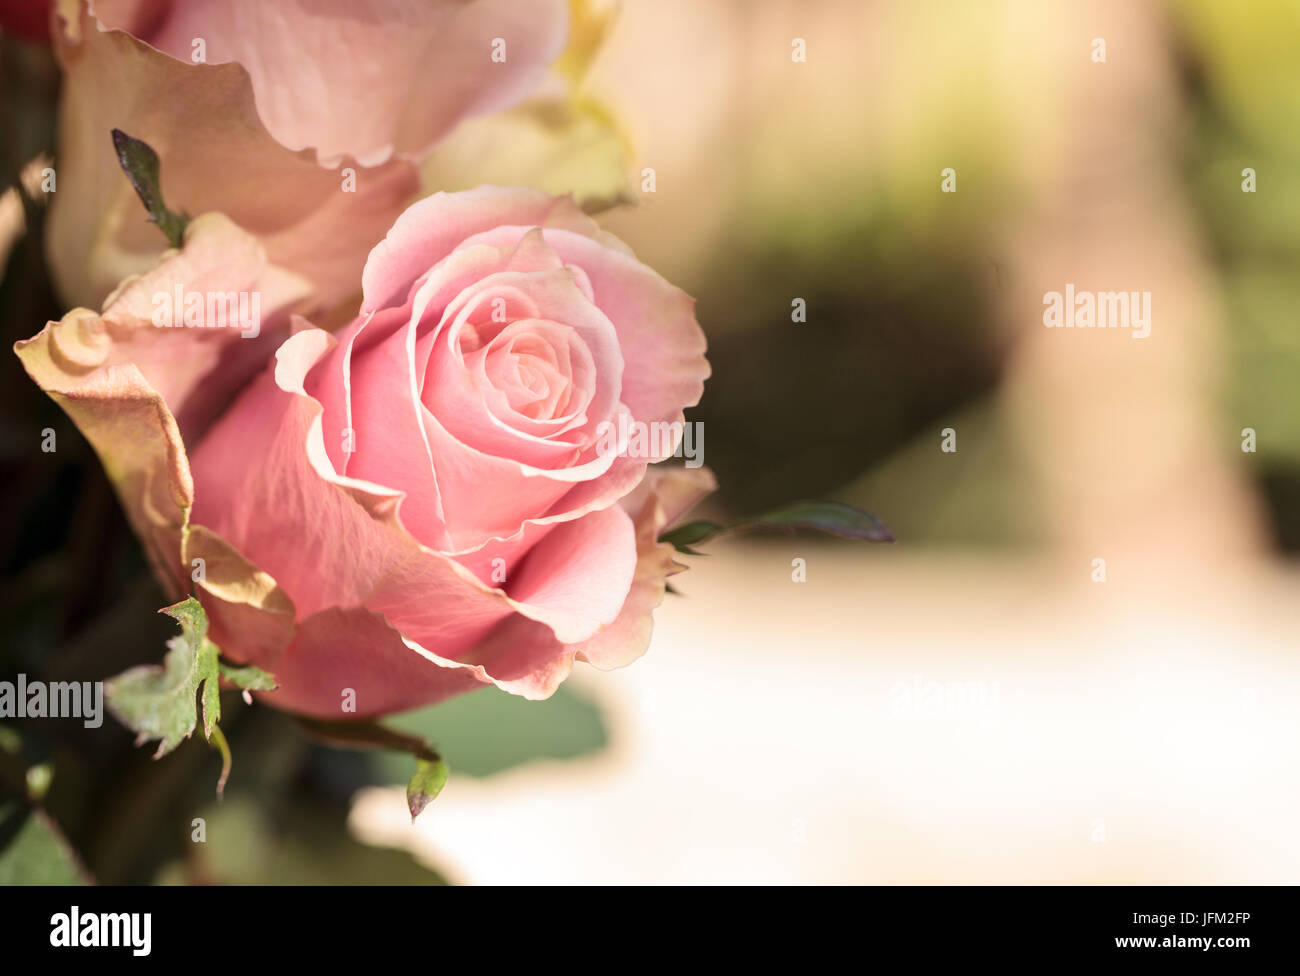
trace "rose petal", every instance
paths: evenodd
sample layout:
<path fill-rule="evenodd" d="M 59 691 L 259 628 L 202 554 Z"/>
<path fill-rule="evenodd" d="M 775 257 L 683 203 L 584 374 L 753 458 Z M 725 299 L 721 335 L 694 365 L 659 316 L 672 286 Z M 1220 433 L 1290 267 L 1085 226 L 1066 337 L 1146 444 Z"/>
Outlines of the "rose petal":
<path fill-rule="evenodd" d="M 254 566 L 214 532 L 187 521 L 193 500 L 193 480 L 178 425 L 164 400 L 135 364 L 114 362 L 124 353 L 113 340 L 122 327 L 105 328 L 102 320 L 85 310 L 76 310 L 32 339 L 17 343 L 14 348 L 31 376 L 68 414 L 98 454 L 155 573 L 171 599 L 178 599 L 194 586 L 211 617 L 213 639 L 228 647 L 234 661 L 272 662 L 291 635 L 293 608 L 274 580 Z"/>
<path fill-rule="evenodd" d="M 252 664 L 276 674 L 284 650 L 294 636 L 294 606 L 274 579 L 254 565 L 218 535 L 202 525 L 190 524 L 183 533 L 182 563 L 192 569 L 191 578 L 209 621 L 209 636 L 221 649 L 226 658 L 241 664 Z"/>
<path fill-rule="evenodd" d="M 454 194 L 436 193 L 407 208 L 368 257 L 363 278 L 364 295 L 363 312 L 403 303 L 415 282 L 468 238 L 504 224 L 547 227 L 565 227 L 580 234 L 601 235 L 600 228 L 567 197 L 555 198 L 537 189 L 486 186 Z"/>
<path fill-rule="evenodd" d="M 613 322 L 628 369 L 624 373 L 620 396 L 638 422 L 680 423 L 683 419 L 683 409 L 698 403 L 711 370 L 705 356 L 707 342 L 694 314 L 695 300 L 629 254 L 579 232 L 562 228 L 544 228 L 545 242 L 559 254 L 565 264 L 582 270 L 591 286 L 593 303 Z M 501 247 L 520 232 L 516 227 L 500 227 L 475 239 L 482 244 Z M 663 460 L 672 451 L 647 458 L 652 463 Z"/>
<path fill-rule="evenodd" d="M 296 637 L 281 656 L 273 672 L 280 689 L 257 696 L 281 709 L 322 718 L 341 720 L 377 716 L 429 704 L 485 685 L 474 669 L 439 666 L 411 650 L 396 631 L 379 615 L 360 608 L 330 608 L 309 616 L 300 623 Z M 345 703 L 355 710 L 343 711 Z"/>
<path fill-rule="evenodd" d="M 208 64 L 236 62 L 248 71 L 260 118 L 274 137 L 291 150 L 315 149 L 324 165 L 333 166 L 346 154 L 368 167 L 385 163 L 395 152 L 418 158 L 463 118 L 512 105 L 536 87 L 563 48 L 567 32 L 567 5 L 561 0 L 301 0 L 183 0 L 159 10 L 138 0 L 96 0 L 95 11 L 107 26 L 121 27 L 183 62 L 190 63 L 196 38 L 203 38 Z M 492 59 L 496 42 L 504 43 L 504 60 Z"/>
<path fill-rule="evenodd" d="M 577 649 L 578 656 L 600 670 L 608 670 L 626 666 L 648 650 L 653 625 L 652 613 L 663 601 L 667 578 L 685 568 L 675 562 L 673 546 L 657 541 L 663 529 L 674 522 L 702 498 L 716 489 L 716 480 L 708 468 L 651 468 L 638 490 L 623 501 L 622 505 L 635 519 L 638 558 L 634 580 L 618 618 L 612 626 L 601 631 Z"/>
<path fill-rule="evenodd" d="M 615 620 L 631 585 L 636 564 L 636 543 L 633 522 L 620 506 L 612 506 L 558 526 L 528 551 L 513 574 L 507 566 L 507 589 L 513 599 L 530 607 L 529 617 L 548 625 L 561 643 L 573 643 L 590 637 L 593 631 Z"/>
<path fill-rule="evenodd" d="M 258 118 L 248 73 L 237 65 L 198 65 L 182 63 L 117 30 L 100 30 L 83 3 L 73 3 L 55 38 L 55 51 L 63 70 L 58 157 L 59 193 L 52 194 L 46 252 L 58 291 L 67 304 L 97 307 L 122 277 L 149 269 L 166 246 L 120 169 L 109 134 L 116 127 L 149 144 L 160 156 L 163 196 L 172 210 L 193 213 L 220 211 L 264 242 L 271 262 L 310 279 L 322 303 L 331 304 L 353 293 L 367 250 L 380 238 L 417 189 L 415 167 L 401 160 L 355 174 L 355 192 L 346 192 L 341 174 L 321 168 L 311 157 L 293 152 L 275 140 Z"/>
<path fill-rule="evenodd" d="M 481 643 L 481 653 L 494 659 L 498 686 L 528 698 L 547 698 L 570 673 L 574 659 L 582 659 L 603 670 L 626 666 L 646 652 L 652 633 L 652 612 L 663 600 L 667 577 L 683 568 L 674 562 L 672 546 L 656 542 L 659 534 L 667 523 L 665 504 L 674 509 L 697 500 L 716 486 L 708 469 L 653 469 L 635 496 L 638 506 L 635 512 L 637 556 L 634 578 L 616 620 L 586 640 L 575 644 L 560 644 L 551 629 L 533 620 L 515 616 L 504 621 Z"/>
<path fill-rule="evenodd" d="M 161 396 L 149 386 L 140 370 L 132 364 L 113 365 L 88 371 L 68 367 L 59 357 L 57 336 L 65 329 L 75 328 L 75 311 L 58 323 L 51 323 L 35 338 L 17 343 L 15 349 L 32 379 L 61 406 L 96 451 L 156 574 L 172 598 L 181 598 L 189 581 L 182 569 L 180 539 L 193 496 L 193 481 L 177 425 Z"/>
<path fill-rule="evenodd" d="M 364 318 L 357 329 L 346 336 L 354 343 L 347 369 L 349 391 L 348 408 L 355 452 L 350 458 L 346 469 L 349 476 L 398 490 L 405 495 L 401 508 L 401 521 L 419 542 L 440 550 L 448 546 L 448 533 L 443 512 L 443 496 L 425 433 L 414 365 L 415 324 L 411 322 L 392 332 L 391 321 L 407 317 L 399 312 L 385 312 Z M 372 342 L 362 355 L 355 350 L 366 342 L 370 325 L 375 325 L 379 336 L 388 331 L 388 338 Z"/>
<path fill-rule="evenodd" d="M 125 279 L 106 300 L 102 316 L 81 315 L 79 333 L 84 337 L 98 333 L 104 357 L 97 365 L 132 362 L 173 411 L 185 439 L 195 440 L 228 402 L 231 396 L 260 370 L 288 331 L 289 310 L 308 300 L 310 283 L 269 264 L 263 246 L 223 215 L 213 213 L 194 218 L 186 229 L 182 249 L 166 251 L 157 265 L 145 273 Z M 235 296 L 235 305 L 258 311 L 259 319 L 254 329 L 245 329 L 234 320 L 225 327 L 184 327 L 176 319 L 190 296 L 217 310 L 223 297 Z M 157 313 L 165 313 L 161 320 L 176 327 L 157 327 Z"/>

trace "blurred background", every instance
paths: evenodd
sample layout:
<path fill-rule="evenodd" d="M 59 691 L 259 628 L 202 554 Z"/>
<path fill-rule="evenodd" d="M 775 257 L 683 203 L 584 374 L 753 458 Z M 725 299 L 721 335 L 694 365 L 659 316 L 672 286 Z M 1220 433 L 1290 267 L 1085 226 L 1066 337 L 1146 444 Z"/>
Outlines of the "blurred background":
<path fill-rule="evenodd" d="M 199 741 L 154 764 L 123 729 L 15 723 L 0 742 L 0 773 L 19 785 L 34 767 L 53 771 L 44 802 L 54 869 L 108 881 L 486 883 L 1294 883 L 1300 880 L 1297 596 L 1300 578 L 1300 5 L 1292 0 L 1170 0 L 865 2 L 861 0 L 629 0 L 582 81 L 619 122 L 618 166 L 601 221 L 663 275 L 697 296 L 715 373 L 691 419 L 704 422 L 704 459 L 721 481 L 709 514 L 739 518 L 801 496 L 842 499 L 882 517 L 900 540 L 889 548 L 788 536 L 717 541 L 674 583 L 646 658 L 615 674 L 582 669 L 547 703 L 482 691 L 394 721 L 435 739 L 454 770 L 446 790 L 412 828 L 401 794 L 411 760 L 313 747 L 269 709 L 231 707 L 235 769 L 224 802 L 212 798 L 217 761 Z M 10 357 L 1 387 L 0 627 L 3 673 L 92 680 L 157 657 L 170 630 L 136 544 L 88 445 Z M 4 35 L 0 111 L 5 186 L 52 146 L 58 74 L 44 46 Z M 61 314 L 43 273 L 40 196 L 11 189 L 0 198 L 0 322 L 10 343 Z M 1075 287 L 1152 293 L 1152 331 L 1044 329 L 1043 294 Z M 581 156 L 550 159 L 541 185 L 590 192 L 609 147 L 597 140 Z M 473 131 L 426 170 L 426 179 L 454 190 L 448 161 L 477 137 Z M 0 810 L 0 838 L 37 827 Z M 39 430 L 59 430 L 58 453 L 39 452 Z M 207 843 L 190 843 L 192 818 L 207 819 Z"/>

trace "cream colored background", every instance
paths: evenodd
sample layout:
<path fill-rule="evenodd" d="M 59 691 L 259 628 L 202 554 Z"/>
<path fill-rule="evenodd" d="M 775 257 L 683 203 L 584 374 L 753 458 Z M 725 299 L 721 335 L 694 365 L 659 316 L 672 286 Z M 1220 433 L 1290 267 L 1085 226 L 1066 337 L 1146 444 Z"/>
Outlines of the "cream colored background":
<path fill-rule="evenodd" d="M 978 138 L 1002 149 L 1002 176 L 1014 189 L 991 231 L 1015 272 L 1013 288 L 994 299 L 998 326 L 1019 340 L 993 407 L 1012 431 L 1048 527 L 1044 545 L 1025 554 L 898 545 L 888 549 L 800 539 L 716 544 L 659 612 L 652 652 L 625 672 L 574 678 L 605 708 L 613 729 L 610 749 L 588 760 L 528 765 L 481 781 L 457 776 L 413 831 L 393 790 L 361 793 L 351 823 L 365 839 L 410 847 L 462 882 L 1294 883 L 1300 880 L 1300 728 L 1296 569 L 1269 553 L 1260 509 L 1234 439 L 1241 419 L 1219 415 L 1225 324 L 1221 292 L 1174 172 L 1179 129 L 1173 65 L 1155 3 L 826 3 L 633 0 L 592 80 L 628 117 L 641 164 L 657 167 L 658 193 L 643 206 L 607 220 L 646 260 L 689 289 L 727 228 L 779 194 L 808 193 L 810 215 L 853 193 L 862 173 L 886 166 L 936 190 L 945 160 L 927 155 L 943 125 L 979 125 Z M 1155 294 L 1152 337 L 1043 329 L 1040 296 L 1070 280 L 1082 288 L 1141 287 Z M 997 684 L 985 707 L 900 714 L 896 686 L 918 680 Z M 972 122 L 953 110 L 953 94 L 975 90 L 988 111 Z M 809 64 L 790 64 L 790 38 L 807 38 Z M 1091 37 L 1108 38 L 1108 64 L 1089 62 Z M 807 583 L 790 581 L 792 557 L 807 559 Z M 1095 557 L 1107 560 L 1107 582 L 1090 580 Z M 979 183 L 959 172 L 959 194 L 980 193 Z"/>

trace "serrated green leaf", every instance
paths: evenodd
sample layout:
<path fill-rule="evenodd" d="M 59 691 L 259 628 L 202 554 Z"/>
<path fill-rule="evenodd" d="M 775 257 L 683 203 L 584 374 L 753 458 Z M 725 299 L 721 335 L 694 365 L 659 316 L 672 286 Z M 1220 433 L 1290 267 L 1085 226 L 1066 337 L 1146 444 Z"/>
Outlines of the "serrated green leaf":
<path fill-rule="evenodd" d="M 219 663 L 220 676 L 242 689 L 252 691 L 269 691 L 274 690 L 278 687 L 273 676 L 269 673 L 254 666 L 236 666 L 228 664 L 223 661 Z"/>
<path fill-rule="evenodd" d="M 190 220 L 187 216 L 176 214 L 167 208 L 164 202 L 160 184 L 160 162 L 156 153 L 148 144 L 117 129 L 112 129 L 112 139 L 119 163 L 148 212 L 150 221 L 156 223 L 165 235 L 172 247 L 180 247 L 185 229 Z"/>
<path fill-rule="evenodd" d="M 442 758 L 435 761 L 420 759 L 417 763 L 416 769 L 407 786 L 406 799 L 413 822 L 427 805 L 441 792 L 449 776 L 449 766 Z"/>
<path fill-rule="evenodd" d="M 205 737 L 210 738 L 220 716 L 218 689 L 218 648 L 207 637 L 207 619 L 199 602 L 192 597 L 159 611 L 175 618 L 181 626 L 181 634 L 169 640 L 163 665 L 143 665 L 131 669 L 105 683 L 105 697 L 111 711 L 126 726 L 136 732 L 138 743 L 155 740 L 160 742 L 155 758 L 166 755 L 192 734 L 197 723 L 196 695 L 202 685 Z"/>

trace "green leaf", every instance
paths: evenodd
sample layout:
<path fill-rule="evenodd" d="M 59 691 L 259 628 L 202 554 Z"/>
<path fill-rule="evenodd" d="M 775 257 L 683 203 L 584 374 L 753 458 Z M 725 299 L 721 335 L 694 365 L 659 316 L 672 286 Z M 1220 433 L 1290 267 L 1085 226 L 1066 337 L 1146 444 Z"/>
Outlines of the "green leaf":
<path fill-rule="evenodd" d="M 168 650 L 162 666 L 146 665 L 134 667 L 105 683 L 105 696 L 110 709 L 119 721 L 137 733 L 137 744 L 157 739 L 160 743 L 155 758 L 166 755 L 192 734 L 197 722 L 196 692 L 203 686 L 204 733 L 210 739 L 220 715 L 217 646 L 207 639 L 207 618 L 199 602 L 192 597 L 160 611 L 180 622 L 182 634 L 168 641 Z"/>
<path fill-rule="evenodd" d="M 432 761 L 422 759 L 417 761 L 417 767 L 407 786 L 406 796 L 411 817 L 413 822 L 423 810 L 442 790 L 449 776 L 449 765 L 443 760 Z"/>
<path fill-rule="evenodd" d="M 193 733 L 199 715 L 195 696 L 201 697 L 205 739 L 222 754 L 222 768 L 215 792 L 221 797 L 233 763 L 230 748 L 218 724 L 221 714 L 219 677 L 224 677 L 245 691 L 277 688 L 273 676 L 257 667 L 231 665 L 219 660 L 219 648 L 207 638 L 208 621 L 201 605 L 193 596 L 162 611 L 180 622 L 182 634 L 169 640 L 163 666 L 149 665 L 134 667 L 105 683 L 105 696 L 110 709 L 123 724 L 137 733 L 137 744 L 156 739 L 160 742 L 155 758 L 168 754 Z"/>
<path fill-rule="evenodd" d="M 419 737 L 404 734 L 374 722 L 359 721 L 333 722 L 296 715 L 295 720 L 310 735 L 326 744 L 342 748 L 361 749 L 391 749 L 411 754 L 417 758 L 416 771 L 408 782 L 407 799 L 412 821 L 436 797 L 446 783 L 450 770 L 448 765 L 428 741 Z"/>
<path fill-rule="evenodd" d="M 443 702 L 386 719 L 387 724 L 400 732 L 436 739 L 442 754 L 455 757 L 455 774 L 479 777 L 491 776 L 526 763 L 542 760 L 564 761 L 593 756 L 608 746 L 608 730 L 599 705 L 582 695 L 571 682 L 564 683 L 545 701 L 531 701 L 490 686 Z M 375 763 L 384 782 L 404 781 L 409 772 L 397 756 L 380 754 Z"/>
<path fill-rule="evenodd" d="M 658 541 L 672 544 L 677 550 L 691 554 L 690 547 L 705 541 L 722 532 L 726 531 L 728 527 L 709 521 L 702 520 L 686 523 L 661 534 Z"/>
<path fill-rule="evenodd" d="M 146 143 L 130 136 L 118 129 L 112 129 L 112 138 L 119 163 L 148 212 L 150 221 L 156 223 L 166 236 L 172 247 L 180 247 L 189 218 L 172 212 L 165 206 L 160 184 L 160 161 L 155 151 Z"/>
<path fill-rule="evenodd" d="M 42 811 L 29 809 L 18 803 L 0 804 L 0 887 L 15 885 L 81 885 L 87 882 L 83 869 L 55 823 Z"/>
<path fill-rule="evenodd" d="M 832 501 L 803 501 L 796 502 L 742 523 L 744 528 L 812 529 L 843 538 L 880 542 L 895 542 L 892 532 L 875 516 L 849 505 Z"/>
<path fill-rule="evenodd" d="M 235 666 L 219 661 L 220 676 L 243 690 L 252 691 L 267 691 L 274 690 L 278 687 L 273 676 L 269 673 L 253 666 Z"/>
<path fill-rule="evenodd" d="M 790 504 L 759 516 L 724 525 L 708 521 L 696 521 L 684 524 L 661 534 L 659 540 L 673 545 L 677 551 L 692 555 L 699 555 L 692 547 L 723 533 L 760 530 L 776 530 L 791 531 L 801 529 L 815 530 L 843 538 L 880 542 L 895 542 L 892 532 L 875 516 L 846 504 L 832 501 L 803 501 Z"/>
<path fill-rule="evenodd" d="M 222 796 L 232 768 L 232 754 L 225 736 L 219 726 L 214 725 L 208 735 L 209 740 L 219 752 L 222 758 L 222 767 L 216 788 L 218 799 Z"/>

